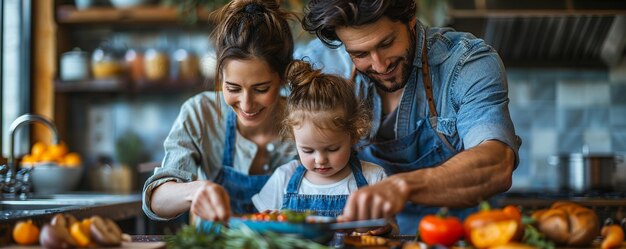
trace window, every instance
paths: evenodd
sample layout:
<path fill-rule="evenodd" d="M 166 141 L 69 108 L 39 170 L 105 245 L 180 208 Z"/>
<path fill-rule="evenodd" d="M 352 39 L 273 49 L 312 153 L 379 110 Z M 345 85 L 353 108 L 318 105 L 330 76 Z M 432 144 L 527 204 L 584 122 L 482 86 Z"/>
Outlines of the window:
<path fill-rule="evenodd" d="M 2 143 L 2 155 L 7 158 L 9 138 L 9 129 L 12 121 L 19 116 L 30 111 L 30 84 L 31 26 L 31 0 L 2 0 L 0 4 L 0 90 L 1 97 L 0 106 L 2 129 L 0 136 Z M 20 155 L 28 150 L 28 143 L 24 143 L 28 137 L 28 132 L 20 132 L 19 137 L 16 138 L 16 155 Z"/>

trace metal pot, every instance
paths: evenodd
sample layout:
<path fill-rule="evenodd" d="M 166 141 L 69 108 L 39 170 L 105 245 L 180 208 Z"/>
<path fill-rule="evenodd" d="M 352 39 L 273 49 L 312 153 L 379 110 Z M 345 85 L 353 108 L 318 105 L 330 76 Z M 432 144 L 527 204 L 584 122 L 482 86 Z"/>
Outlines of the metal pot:
<path fill-rule="evenodd" d="M 547 159 L 549 164 L 557 167 L 557 175 L 559 190 L 566 191 L 580 192 L 593 191 L 614 191 L 616 165 L 623 161 L 623 157 L 610 154 L 591 154 L 573 153 L 555 156 L 551 156 Z"/>

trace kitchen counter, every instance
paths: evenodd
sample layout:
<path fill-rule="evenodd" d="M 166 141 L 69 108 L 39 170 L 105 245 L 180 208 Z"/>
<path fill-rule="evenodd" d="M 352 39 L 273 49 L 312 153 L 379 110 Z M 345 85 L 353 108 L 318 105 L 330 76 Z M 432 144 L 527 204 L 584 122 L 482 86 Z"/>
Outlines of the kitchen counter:
<path fill-rule="evenodd" d="M 74 194 L 64 194 L 40 196 L 34 196 L 25 200 L 13 199 L 0 199 L 0 230 L 4 228 L 9 227 L 21 220 L 30 219 L 36 224 L 41 225 L 48 223 L 55 214 L 61 213 L 70 214 L 79 219 L 87 218 L 96 215 L 109 218 L 116 221 L 124 221 L 120 225 L 124 231 L 133 234 L 142 232 L 143 216 L 143 212 L 141 208 L 141 194 L 120 195 L 106 194 L 82 193 L 76 193 Z"/>
<path fill-rule="evenodd" d="M 132 217 L 142 214 L 141 205 L 141 194 L 122 195 L 102 194 L 57 194 L 59 195 L 35 196 L 26 200 L 12 199 L 0 199 L 0 221 L 5 222 L 27 218 L 31 219 L 48 218 L 52 217 L 55 213 L 68 213 L 80 218 L 84 218 L 94 215 L 98 215 L 116 220 Z"/>
<path fill-rule="evenodd" d="M 165 240 L 165 235 L 134 235 L 130 237 L 132 237 L 132 241 L 136 243 L 149 243 L 160 242 Z M 405 242 L 410 241 L 415 241 L 415 235 L 396 235 L 389 237 L 390 240 L 397 241 Z M 591 245 L 586 248 L 591 248 L 598 249 L 600 242 L 600 237 Z M 626 249 L 626 242 L 624 242 L 621 247 L 616 249 Z M 380 247 L 375 247 L 371 246 L 366 248 L 387 248 L 382 246 Z M 567 249 L 569 248 L 563 247 L 557 247 L 557 249 Z M 470 248 L 468 247 L 452 247 L 460 249 L 464 248 Z M 578 247 L 575 249 L 583 249 L 586 247 Z M 443 247 L 432 247 L 435 248 L 445 248 Z M 421 247 L 424 248 L 426 247 Z"/>

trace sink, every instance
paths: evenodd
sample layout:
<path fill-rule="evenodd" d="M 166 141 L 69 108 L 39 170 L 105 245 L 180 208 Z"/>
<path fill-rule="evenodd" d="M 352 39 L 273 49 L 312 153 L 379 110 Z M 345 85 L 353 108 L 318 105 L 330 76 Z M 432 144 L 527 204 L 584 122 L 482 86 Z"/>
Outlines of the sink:
<path fill-rule="evenodd" d="M 48 195 L 34 194 L 25 199 L 13 197 L 0 196 L 0 225 L 5 221 L 30 218 L 41 219 L 45 222 L 55 213 L 68 213 L 82 216 L 95 214 L 106 215 L 112 215 L 123 218 L 129 213 L 128 209 L 130 204 L 133 210 L 142 210 L 137 207 L 141 202 L 141 194 L 122 194 L 118 195 L 114 194 L 97 194 L 90 192 L 77 192 L 70 194 L 54 194 Z M 118 210 L 117 207 L 124 207 Z"/>
<path fill-rule="evenodd" d="M 59 212 L 67 209 L 75 205 L 64 203 L 60 203 L 53 200 L 0 200 L 0 219 L 21 216 L 28 216 Z"/>
<path fill-rule="evenodd" d="M 28 210 L 40 210 L 57 209 L 65 207 L 69 206 L 66 204 L 42 203 L 30 203 L 24 202 L 17 204 L 2 202 L 0 204 L 0 211 L 7 211 Z"/>
<path fill-rule="evenodd" d="M 30 210 L 40 210 L 59 209 L 68 207 L 85 206 L 90 206 L 102 204 L 107 204 L 118 203 L 136 199 L 136 197 L 132 195 L 122 195 L 100 194 L 56 194 L 52 195 L 35 195 L 30 198 L 22 200 L 20 199 L 0 199 L 0 212 L 7 211 Z"/>

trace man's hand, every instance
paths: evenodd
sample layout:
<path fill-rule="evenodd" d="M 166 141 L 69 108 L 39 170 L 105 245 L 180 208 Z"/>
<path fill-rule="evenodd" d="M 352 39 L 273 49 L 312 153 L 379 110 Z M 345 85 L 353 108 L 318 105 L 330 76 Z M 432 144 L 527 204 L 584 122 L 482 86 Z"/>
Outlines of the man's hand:
<path fill-rule="evenodd" d="M 198 216 L 203 219 L 211 221 L 221 221 L 225 222 L 229 219 L 231 212 L 230 201 L 226 190 L 221 186 L 209 181 L 203 181 L 202 185 L 195 192 L 191 201 L 191 207 L 190 209 L 193 214 Z"/>
<path fill-rule="evenodd" d="M 348 199 L 342 215 L 337 219 L 340 221 L 345 221 L 362 220 L 380 218 L 388 218 L 392 217 L 403 209 L 407 201 L 408 197 L 407 189 L 400 180 L 399 178 L 392 176 L 371 186 L 362 188 L 350 195 Z"/>

